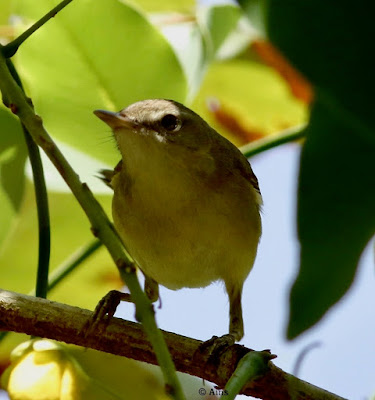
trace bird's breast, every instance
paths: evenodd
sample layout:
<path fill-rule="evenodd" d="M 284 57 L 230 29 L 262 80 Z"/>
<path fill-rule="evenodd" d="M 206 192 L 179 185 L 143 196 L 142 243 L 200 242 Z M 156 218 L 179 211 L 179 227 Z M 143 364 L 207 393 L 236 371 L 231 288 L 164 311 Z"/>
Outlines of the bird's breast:
<path fill-rule="evenodd" d="M 161 175 L 161 171 L 149 171 L 148 175 L 131 176 L 131 186 L 125 184 L 130 177 L 123 176 L 114 188 L 113 209 L 113 216 L 116 228 L 129 252 L 143 271 L 159 283 L 171 289 L 177 289 L 183 287 L 203 287 L 218 279 L 225 279 L 224 275 L 237 263 L 244 280 L 252 265 L 260 233 L 257 212 L 246 198 L 240 199 L 230 193 L 229 186 L 223 192 L 207 190 L 203 182 L 192 176 L 173 168 Z M 232 254 L 239 253 L 238 260 L 233 259 Z"/>

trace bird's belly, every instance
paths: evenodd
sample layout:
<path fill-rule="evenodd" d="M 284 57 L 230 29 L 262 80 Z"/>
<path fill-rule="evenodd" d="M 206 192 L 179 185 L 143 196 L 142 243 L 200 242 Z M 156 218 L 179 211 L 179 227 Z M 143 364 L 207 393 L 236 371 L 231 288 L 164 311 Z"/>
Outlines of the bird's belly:
<path fill-rule="evenodd" d="M 117 204 L 113 214 L 115 225 L 128 251 L 145 274 L 164 286 L 171 289 L 178 289 L 184 287 L 204 287 L 217 280 L 230 281 L 234 279 L 241 281 L 245 280 L 253 264 L 260 232 L 252 216 L 245 212 L 241 221 L 227 210 L 224 214 L 220 209 L 216 210 L 214 206 L 198 207 L 194 200 L 182 207 L 167 207 L 168 213 L 164 212 L 165 205 L 156 210 L 149 207 L 143 207 L 141 199 L 126 202 L 122 200 L 121 204 Z M 259 216 L 256 210 L 254 215 Z"/>
<path fill-rule="evenodd" d="M 134 209 L 122 214 L 121 221 L 114 216 L 115 225 L 127 249 L 144 273 L 151 277 L 157 282 L 171 289 L 178 289 L 184 287 L 203 287 L 220 278 L 216 267 L 219 260 L 218 248 L 220 248 L 220 244 L 214 242 L 206 223 L 201 225 L 198 218 L 189 218 L 180 214 L 165 216 L 134 213 Z"/>
<path fill-rule="evenodd" d="M 157 282 L 171 289 L 178 289 L 184 287 L 203 287 L 217 280 L 231 281 L 236 280 L 244 281 L 253 265 L 260 234 L 260 216 L 254 202 L 246 199 L 238 200 L 238 196 L 225 196 L 221 193 L 213 194 L 209 197 L 201 194 L 206 192 L 192 182 L 188 182 L 184 185 L 178 184 L 179 175 L 174 182 L 170 180 L 168 186 L 142 184 L 136 180 L 130 191 L 125 193 L 115 189 L 113 200 L 113 217 L 115 225 L 127 249 L 143 272 Z"/>

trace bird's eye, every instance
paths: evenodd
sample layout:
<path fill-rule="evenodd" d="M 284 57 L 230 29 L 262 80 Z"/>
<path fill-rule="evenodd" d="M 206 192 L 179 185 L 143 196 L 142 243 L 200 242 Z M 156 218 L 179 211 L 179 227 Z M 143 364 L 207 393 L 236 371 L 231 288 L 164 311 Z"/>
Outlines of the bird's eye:
<path fill-rule="evenodd" d="M 177 130 L 177 128 L 179 128 L 181 124 L 180 120 L 175 116 L 171 114 L 167 114 L 162 118 L 161 123 L 162 127 L 171 132 Z"/>

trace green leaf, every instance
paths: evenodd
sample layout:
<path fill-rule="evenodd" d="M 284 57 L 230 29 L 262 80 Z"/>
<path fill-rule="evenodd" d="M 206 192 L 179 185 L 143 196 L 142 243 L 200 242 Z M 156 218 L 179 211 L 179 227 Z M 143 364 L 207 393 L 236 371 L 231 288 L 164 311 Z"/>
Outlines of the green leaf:
<path fill-rule="evenodd" d="M 375 125 L 375 117 L 372 94 L 375 87 L 374 72 L 375 65 L 371 52 L 369 51 L 370 41 L 374 36 L 375 30 L 372 16 L 361 7 L 353 7 L 353 3 L 334 1 L 330 2 L 309 0 L 301 2 L 269 0 L 268 5 L 268 29 L 271 40 L 279 47 L 290 60 L 319 90 L 324 99 L 326 106 L 331 108 L 331 113 L 338 113 L 344 116 L 349 113 L 348 117 L 353 121 L 352 126 L 358 134 L 365 134 L 370 142 L 375 143 L 375 135 L 373 129 Z"/>
<path fill-rule="evenodd" d="M 197 19 L 203 35 L 206 38 L 207 50 L 209 54 L 209 58 L 214 58 L 220 48 L 224 43 L 228 36 L 237 26 L 242 13 L 240 8 L 236 6 L 227 4 L 225 5 L 216 5 L 209 7 L 203 7 L 198 10 L 198 15 Z"/>
<path fill-rule="evenodd" d="M 4 108 L 0 106 L 0 205 L 0 247 L 4 240 L 7 236 L 16 216 L 19 211 L 23 197 L 24 191 L 24 171 L 27 152 L 21 127 L 19 123 L 14 116 Z"/>
<path fill-rule="evenodd" d="M 375 34 L 372 16 L 361 7 L 356 7 L 348 2 L 327 2 L 320 0 L 298 2 L 290 0 L 284 1 L 269 0 L 267 4 L 267 26 L 270 39 L 311 82 L 316 90 L 310 123 L 306 131 L 307 139 L 302 152 L 298 193 L 298 231 L 301 248 L 300 271 L 291 292 L 288 338 L 294 338 L 320 320 L 330 307 L 338 301 L 349 288 L 353 280 L 361 253 L 375 231 L 375 184 L 374 171 L 375 149 L 375 114 L 373 108 L 373 95 L 375 88 L 373 55 L 369 52 L 370 40 Z"/>
<path fill-rule="evenodd" d="M 346 293 L 353 281 L 359 259 L 364 248 L 373 235 L 375 228 L 375 184 L 374 171 L 375 149 L 340 118 L 335 118 L 324 105 L 317 102 L 313 108 L 309 125 L 306 131 L 307 139 L 302 151 L 299 182 L 298 227 L 301 249 L 299 274 L 293 286 L 290 297 L 290 316 L 288 331 L 288 338 L 294 338 L 321 319 L 328 309 L 333 305 Z"/>
<path fill-rule="evenodd" d="M 0 4 L 0 25 L 4 25 L 8 23 L 8 20 L 11 13 L 11 0 L 2 0 Z M 1 28 L 0 30 L 0 38 L 1 36 Z"/>
<path fill-rule="evenodd" d="M 148 12 L 169 12 L 171 11 L 175 13 L 177 12 L 186 13 L 191 13 L 195 10 L 196 1 L 192 0 L 180 0 L 176 2 L 175 0 L 163 0 L 159 1 L 151 0 L 131 0 L 131 3 L 139 7 Z"/>
<path fill-rule="evenodd" d="M 137 100 L 156 97 L 171 98 L 181 101 L 185 100 L 187 90 L 185 77 L 176 56 L 168 43 L 157 29 L 138 11 L 128 5 L 117 0 L 88 0 L 73 2 L 33 35 L 21 46 L 17 60 L 17 66 L 33 100 L 37 113 L 41 115 L 47 128 L 54 137 L 100 160 L 113 164 L 120 158 L 112 143 L 102 143 L 104 136 L 110 136 L 109 132 L 92 113 L 93 109 L 102 108 L 118 110 Z M 18 0 L 18 12 L 34 21 L 39 18 L 56 4 L 56 1 L 44 0 L 36 3 L 25 0 Z"/>

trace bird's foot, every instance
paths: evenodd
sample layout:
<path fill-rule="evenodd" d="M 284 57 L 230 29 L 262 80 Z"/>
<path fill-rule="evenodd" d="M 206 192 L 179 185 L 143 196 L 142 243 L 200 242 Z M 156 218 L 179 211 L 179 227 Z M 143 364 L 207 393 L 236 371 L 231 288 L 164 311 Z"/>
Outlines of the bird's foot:
<path fill-rule="evenodd" d="M 116 290 L 112 290 L 105 295 L 99 302 L 91 318 L 87 320 L 80 332 L 85 338 L 89 336 L 94 333 L 98 334 L 106 329 L 109 323 L 114 315 L 116 311 L 117 307 L 121 301 L 131 302 L 130 293 L 123 293 Z"/>
<path fill-rule="evenodd" d="M 210 363 L 217 364 L 222 354 L 231 346 L 235 344 L 235 339 L 234 335 L 230 334 L 226 334 L 220 337 L 214 336 L 210 339 L 202 343 L 197 350 L 200 354 L 204 356 Z"/>

